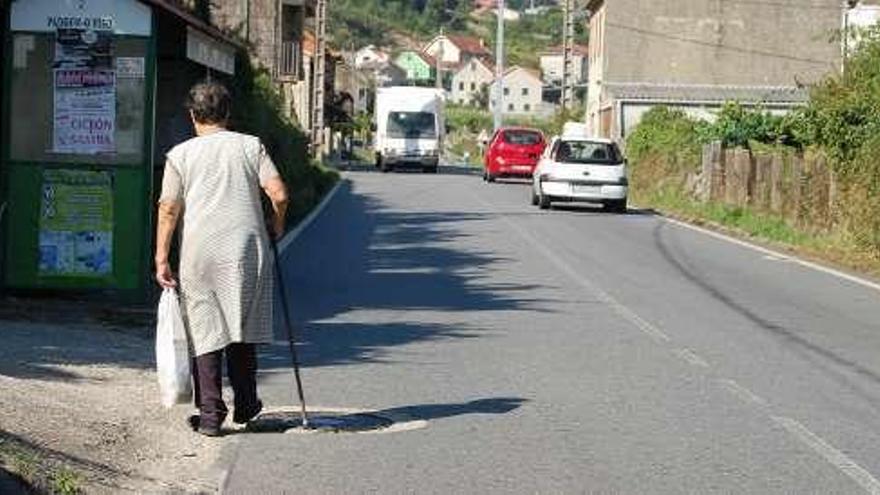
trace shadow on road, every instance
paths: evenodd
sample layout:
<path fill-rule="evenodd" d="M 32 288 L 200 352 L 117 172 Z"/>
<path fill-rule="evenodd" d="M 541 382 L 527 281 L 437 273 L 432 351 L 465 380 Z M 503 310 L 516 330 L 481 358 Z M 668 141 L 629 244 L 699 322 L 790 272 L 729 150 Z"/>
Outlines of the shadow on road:
<path fill-rule="evenodd" d="M 491 281 L 495 265 L 508 261 L 487 251 L 481 251 L 464 243 L 475 229 L 468 225 L 492 221 L 492 215 L 483 213 L 394 209 L 379 196 L 359 192 L 356 185 L 348 183 L 312 228 L 282 255 L 283 272 L 288 286 L 288 297 L 300 335 L 304 366 L 321 366 L 367 362 L 384 362 L 388 349 L 418 341 L 471 338 L 479 335 L 467 321 L 473 317 L 464 313 L 476 311 L 540 310 L 541 301 L 530 296 L 538 286 L 527 284 L 501 284 Z M 285 362 L 280 356 L 267 356 L 264 367 L 282 366 Z M 281 321 L 277 317 L 276 334 L 284 340 Z M 272 348 L 281 354 L 283 347 Z"/>
<path fill-rule="evenodd" d="M 463 165 L 447 165 L 439 165 L 438 172 L 439 175 L 469 175 L 478 176 L 482 174 L 482 168 Z M 360 162 L 342 162 L 336 164 L 336 168 L 342 171 L 347 171 L 365 173 L 383 173 L 373 165 Z M 389 173 L 404 173 L 423 174 L 425 173 L 420 166 L 402 166 Z"/>
<path fill-rule="evenodd" d="M 500 397 L 496 398 L 480 399 L 462 403 L 440 404 L 426 404 L 391 408 L 376 412 L 380 415 L 394 416 L 402 415 L 415 420 L 432 420 L 474 414 L 505 414 L 517 409 L 529 400 L 523 398 L 509 397 Z"/>
<path fill-rule="evenodd" d="M 60 324 L 52 325 L 5 321 L 0 324 L 0 338 L 4 339 L 0 350 L 0 375 L 25 379 L 56 380 L 82 380 L 80 375 L 63 367 L 74 365 L 107 365 L 138 369 L 150 369 L 154 364 L 152 342 L 144 336 L 91 328 L 83 329 Z"/>

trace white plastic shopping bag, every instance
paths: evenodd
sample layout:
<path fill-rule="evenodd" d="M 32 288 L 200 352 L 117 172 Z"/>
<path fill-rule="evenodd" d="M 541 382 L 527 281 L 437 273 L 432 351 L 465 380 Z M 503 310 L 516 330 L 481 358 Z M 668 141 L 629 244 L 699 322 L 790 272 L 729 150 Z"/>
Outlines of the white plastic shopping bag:
<path fill-rule="evenodd" d="M 176 404 L 185 403 L 191 399 L 192 390 L 190 368 L 190 360 L 188 340 L 180 309 L 177 293 L 174 289 L 165 288 L 161 296 L 158 311 L 156 338 L 156 364 L 162 404 L 168 409 Z"/>

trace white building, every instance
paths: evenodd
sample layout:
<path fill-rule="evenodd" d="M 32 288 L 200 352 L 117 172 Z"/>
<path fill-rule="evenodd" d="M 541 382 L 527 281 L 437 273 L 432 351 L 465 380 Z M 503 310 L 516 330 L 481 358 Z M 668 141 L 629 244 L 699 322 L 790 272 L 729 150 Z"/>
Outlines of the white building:
<path fill-rule="evenodd" d="M 545 107 L 542 103 L 542 95 L 543 83 L 538 74 L 530 70 L 517 66 L 512 66 L 505 72 L 503 80 L 503 111 L 508 114 L 535 115 L 547 113 Z M 494 97 L 490 97 L 490 109 L 494 110 L 496 103 Z M 489 95 L 495 94 L 493 88 Z"/>
<path fill-rule="evenodd" d="M 440 59 L 443 64 L 448 67 L 457 67 L 464 61 L 472 57 L 489 57 L 491 54 L 482 39 L 472 37 L 451 35 L 438 35 L 423 47 L 423 52 L 436 59 Z"/>
<path fill-rule="evenodd" d="M 540 64 L 543 80 L 548 84 L 556 86 L 560 86 L 563 80 L 564 66 L 564 58 L 563 49 L 560 45 L 551 48 L 540 54 Z M 584 84 L 588 78 L 588 48 L 585 46 L 575 45 L 573 49 L 572 58 L 572 72 L 574 79 L 574 84 Z"/>
<path fill-rule="evenodd" d="M 390 55 L 379 49 L 373 45 L 369 45 L 358 50 L 354 56 L 354 62 L 355 68 L 360 69 L 367 65 L 384 64 L 390 63 Z"/>
<path fill-rule="evenodd" d="M 494 66 L 486 59 L 474 57 L 461 65 L 457 71 L 453 73 L 450 98 L 450 102 L 461 105 L 470 105 L 474 106 L 478 104 L 478 98 L 484 86 L 490 86 L 490 96 L 491 94 L 491 85 L 494 79 Z"/>

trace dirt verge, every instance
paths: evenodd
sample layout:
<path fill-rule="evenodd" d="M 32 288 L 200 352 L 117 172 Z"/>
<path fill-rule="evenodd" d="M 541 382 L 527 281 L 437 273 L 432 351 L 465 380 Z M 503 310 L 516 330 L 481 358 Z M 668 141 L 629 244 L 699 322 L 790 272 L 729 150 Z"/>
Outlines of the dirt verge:
<path fill-rule="evenodd" d="M 66 493 L 215 493 L 220 474 L 217 466 L 221 446 L 229 438 L 209 439 L 192 433 L 184 423 L 191 407 L 180 406 L 167 410 L 160 405 L 154 370 L 153 330 L 151 326 L 123 326 L 99 322 L 76 321 L 66 324 L 29 321 L 0 320 L 0 421 L 0 465 L 43 490 Z"/>

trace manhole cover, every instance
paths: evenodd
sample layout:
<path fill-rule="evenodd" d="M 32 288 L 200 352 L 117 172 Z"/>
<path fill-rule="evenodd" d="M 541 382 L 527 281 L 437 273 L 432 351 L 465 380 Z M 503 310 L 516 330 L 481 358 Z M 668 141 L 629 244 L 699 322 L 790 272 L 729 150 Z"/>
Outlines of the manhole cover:
<path fill-rule="evenodd" d="M 303 428 L 302 419 L 298 411 L 282 411 L 266 412 L 260 415 L 248 424 L 248 430 L 257 433 L 311 432 L 309 431 L 345 433 L 374 432 L 388 429 L 394 425 L 395 421 L 389 418 L 366 412 L 329 411 L 313 411 L 308 413 L 309 428 Z"/>

